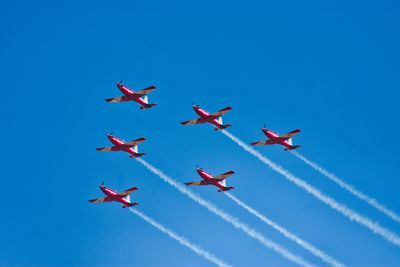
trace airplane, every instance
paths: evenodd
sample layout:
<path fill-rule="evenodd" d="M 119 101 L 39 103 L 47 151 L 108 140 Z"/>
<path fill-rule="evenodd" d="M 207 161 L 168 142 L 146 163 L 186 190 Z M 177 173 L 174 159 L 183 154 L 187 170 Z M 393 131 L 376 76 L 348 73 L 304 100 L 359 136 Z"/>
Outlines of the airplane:
<path fill-rule="evenodd" d="M 108 147 L 104 147 L 96 148 L 97 151 L 111 152 L 116 151 L 123 151 L 127 152 L 131 154 L 130 158 L 135 158 L 140 157 L 145 155 L 145 153 L 138 153 L 138 144 L 144 142 L 146 139 L 142 137 L 138 139 L 128 142 L 126 142 L 114 136 L 113 137 L 113 133 L 109 133 L 108 132 L 107 137 L 114 146 Z"/>
<path fill-rule="evenodd" d="M 122 81 L 119 82 L 115 84 L 118 88 L 124 95 L 119 97 L 105 99 L 106 101 L 110 103 L 119 102 L 123 102 L 134 101 L 140 104 L 141 105 L 140 109 L 147 109 L 157 105 L 153 103 L 149 104 L 147 94 L 148 94 L 155 90 L 157 88 L 154 86 L 150 86 L 142 90 L 136 92 L 122 84 Z"/>
<path fill-rule="evenodd" d="M 301 132 L 301 130 L 299 129 L 294 130 L 288 133 L 283 135 L 279 135 L 279 134 L 267 129 L 266 130 L 265 124 L 264 126 L 261 130 L 269 139 L 265 141 L 252 142 L 251 145 L 255 146 L 268 145 L 279 144 L 287 147 L 283 150 L 287 151 L 296 149 L 302 146 L 298 145 L 294 145 L 293 146 L 291 137 Z"/>
<path fill-rule="evenodd" d="M 111 189 L 104 186 L 104 181 L 100 186 L 100 190 L 107 196 L 103 198 L 92 199 L 88 202 L 95 203 L 110 202 L 115 201 L 119 202 L 123 204 L 122 208 L 126 208 L 138 205 L 140 203 L 136 202 L 131 202 L 130 195 L 130 194 L 139 189 L 137 187 L 133 187 L 122 192 L 117 192 Z"/>
<path fill-rule="evenodd" d="M 211 114 L 208 112 L 204 110 L 198 105 L 193 104 L 193 109 L 200 117 L 201 118 L 181 122 L 182 125 L 190 125 L 197 124 L 210 123 L 216 126 L 217 127 L 213 130 L 220 130 L 225 129 L 231 126 L 231 124 L 223 124 L 221 116 L 233 109 L 232 108 L 228 106 L 216 112 Z"/>
<path fill-rule="evenodd" d="M 227 188 L 225 179 L 235 173 L 234 171 L 230 171 L 217 176 L 214 176 L 208 173 L 202 168 L 197 167 L 196 170 L 199 175 L 203 180 L 198 182 L 186 182 L 185 184 L 188 186 L 212 185 L 213 185 L 219 188 L 218 192 L 222 192 L 227 191 L 234 189 L 234 187 L 232 186 L 228 187 Z"/>

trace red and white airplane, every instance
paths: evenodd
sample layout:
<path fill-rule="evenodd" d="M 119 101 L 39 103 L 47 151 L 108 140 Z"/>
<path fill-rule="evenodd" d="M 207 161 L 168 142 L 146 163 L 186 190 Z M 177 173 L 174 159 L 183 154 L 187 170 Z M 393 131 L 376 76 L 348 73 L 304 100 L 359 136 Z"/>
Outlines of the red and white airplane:
<path fill-rule="evenodd" d="M 226 107 L 216 112 L 211 114 L 205 110 L 201 109 L 199 105 L 193 105 L 193 108 L 196 113 L 200 116 L 200 118 L 192 120 L 181 122 L 182 125 L 190 125 L 197 124 L 210 123 L 216 126 L 217 127 L 213 130 L 220 130 L 225 129 L 231 126 L 231 124 L 223 124 L 221 116 L 233 109 L 230 107 Z"/>
<path fill-rule="evenodd" d="M 145 155 L 145 153 L 138 153 L 138 144 L 144 142 L 146 139 L 142 137 L 138 139 L 128 142 L 126 142 L 112 135 L 113 134 L 108 132 L 107 137 L 114 146 L 108 147 L 104 147 L 96 148 L 97 151 L 111 152 L 116 151 L 123 151 L 127 152 L 131 154 L 130 158 L 136 157 L 134 158 L 140 157 Z"/>
<path fill-rule="evenodd" d="M 110 202 L 115 201 L 119 202 L 123 204 L 122 208 L 125 208 L 134 206 L 140 204 L 137 202 L 131 202 L 130 195 L 130 194 L 139 189 L 137 187 L 133 187 L 122 192 L 117 192 L 111 189 L 104 186 L 103 182 L 101 186 L 100 184 L 100 190 L 107 196 L 103 198 L 92 199 L 88 201 L 94 203 Z"/>
<path fill-rule="evenodd" d="M 147 109 L 157 105 L 153 103 L 149 105 L 148 100 L 147 94 L 148 94 L 155 90 L 157 88 L 154 86 L 150 86 L 142 90 L 136 92 L 127 87 L 122 84 L 122 80 L 120 82 L 116 84 L 118 88 L 124 95 L 124 96 L 113 98 L 106 99 L 107 102 L 123 102 L 134 101 L 140 104 L 141 105 L 140 109 Z"/>
<path fill-rule="evenodd" d="M 286 134 L 282 135 L 280 135 L 272 131 L 265 128 L 265 125 L 261 130 L 269 139 L 265 141 L 252 142 L 251 145 L 255 146 L 268 145 L 279 144 L 284 146 L 287 148 L 283 149 L 286 151 L 296 149 L 302 146 L 298 145 L 294 145 L 293 146 L 291 137 L 302 131 L 299 129 L 294 130 Z"/>
<path fill-rule="evenodd" d="M 185 183 L 186 185 L 191 186 L 209 185 L 213 185 L 219 188 L 218 192 L 228 191 L 233 189 L 235 188 L 231 186 L 227 188 L 225 179 L 235 173 L 234 171 L 230 171 L 217 176 L 214 176 L 208 173 L 202 168 L 197 167 L 196 170 L 199 175 L 203 180 L 198 182 L 189 182 Z"/>

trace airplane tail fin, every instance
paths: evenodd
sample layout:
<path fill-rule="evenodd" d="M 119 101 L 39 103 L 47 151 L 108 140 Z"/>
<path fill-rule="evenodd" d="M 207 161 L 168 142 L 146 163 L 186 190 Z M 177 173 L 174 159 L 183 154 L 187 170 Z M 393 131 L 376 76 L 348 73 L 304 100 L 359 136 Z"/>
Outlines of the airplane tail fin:
<path fill-rule="evenodd" d="M 140 107 L 141 110 L 148 109 L 153 107 L 157 105 L 158 104 L 153 103 L 151 104 L 146 104 Z"/>
<path fill-rule="evenodd" d="M 146 95 L 141 98 L 144 103 L 148 104 L 148 96 Z"/>
<path fill-rule="evenodd" d="M 231 124 L 224 124 L 226 125 L 222 125 L 214 129 L 216 131 L 222 130 L 228 128 L 232 126 Z"/>
<path fill-rule="evenodd" d="M 134 202 L 132 203 L 127 204 L 123 206 L 121 207 L 123 208 L 127 208 L 135 206 L 139 204 L 138 202 Z"/>
<path fill-rule="evenodd" d="M 292 138 L 288 138 L 287 141 L 292 147 L 293 142 L 292 144 Z"/>

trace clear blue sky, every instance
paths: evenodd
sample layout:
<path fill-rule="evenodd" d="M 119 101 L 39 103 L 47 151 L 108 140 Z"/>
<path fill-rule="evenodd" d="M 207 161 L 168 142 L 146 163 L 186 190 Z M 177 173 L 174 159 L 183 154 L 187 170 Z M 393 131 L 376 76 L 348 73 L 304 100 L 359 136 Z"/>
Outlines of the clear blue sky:
<path fill-rule="evenodd" d="M 2 168 L 0 265 L 179 266 L 205 266 L 209 263 L 159 232 L 117 204 L 93 205 L 86 200 L 101 195 L 98 186 L 102 181 L 118 191 L 135 185 L 141 189 L 132 196 L 140 203 L 140 210 L 234 265 L 241 266 L 291 266 L 290 262 L 238 231 L 163 182 L 125 154 L 96 152 L 93 148 L 109 144 L 105 135 L 109 130 L 126 140 L 144 136 L 149 140 L 140 147 L 147 154 L 145 159 L 181 182 L 196 180 L 196 163 L 216 174 L 232 169 L 238 173 L 227 181 L 236 187 L 234 194 L 280 224 L 347 264 L 355 266 L 400 266 L 400 249 L 332 210 L 263 165 L 208 125 L 183 127 L 178 122 L 195 117 L 190 107 L 194 101 L 211 112 L 230 104 L 234 108 L 223 120 L 234 125 L 230 131 L 247 142 L 262 138 L 259 128 L 264 124 L 281 133 L 297 128 L 304 130 L 294 140 L 302 145 L 300 152 L 400 213 L 399 189 L 400 169 L 397 136 L 399 131 L 400 5 L 397 1 L 261 1 L 203 1 L 194 3 L 185 1 L 122 1 L 112 4 L 108 1 L 17 1 L 2 1 L 0 8 L 0 71 L 2 94 L 1 114 Z M 398 233 L 400 226 L 353 197 L 278 147 L 259 148 L 265 155 L 335 198 Z M 242 210 L 213 188 L 195 188 L 196 192 L 255 228 L 270 238 L 315 264 L 322 265 L 321 261 Z M 114 83 L 122 79 L 135 90 L 154 84 L 159 88 L 149 96 L 159 106 L 142 112 L 136 104 L 108 104 L 103 99 L 120 95 Z"/>

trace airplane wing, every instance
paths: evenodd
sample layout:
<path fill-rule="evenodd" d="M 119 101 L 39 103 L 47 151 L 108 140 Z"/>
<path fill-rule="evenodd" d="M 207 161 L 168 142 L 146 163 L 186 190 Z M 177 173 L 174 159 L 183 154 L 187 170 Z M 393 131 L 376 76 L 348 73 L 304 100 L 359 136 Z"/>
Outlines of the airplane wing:
<path fill-rule="evenodd" d="M 236 173 L 234 171 L 230 171 L 225 173 L 224 173 L 220 175 L 216 176 L 211 179 L 213 179 L 217 181 L 221 181 L 234 174 Z"/>
<path fill-rule="evenodd" d="M 114 146 L 110 147 L 106 147 L 96 148 L 97 151 L 110 152 L 115 151 L 119 151 L 120 149 L 118 147 Z"/>
<path fill-rule="evenodd" d="M 123 102 L 130 101 L 130 99 L 125 96 L 122 96 L 118 97 L 105 99 L 106 101 L 107 102 L 112 103 L 119 102 Z"/>
<path fill-rule="evenodd" d="M 260 141 L 251 143 L 251 145 L 256 146 L 267 145 L 271 145 L 273 144 L 271 140 L 267 140 L 265 141 Z"/>
<path fill-rule="evenodd" d="M 150 93 L 156 89 L 156 87 L 154 86 L 150 86 L 142 90 L 136 92 L 131 96 L 137 97 L 141 97 Z"/>
<path fill-rule="evenodd" d="M 280 136 L 280 138 L 288 139 L 297 134 L 301 132 L 301 131 L 300 129 L 296 129 L 296 130 L 290 132 L 286 134 Z"/>
<path fill-rule="evenodd" d="M 135 191 L 139 190 L 138 189 L 137 187 L 133 187 L 131 188 L 119 193 L 117 193 L 117 196 L 124 197 L 128 195 L 129 195 Z"/>
<path fill-rule="evenodd" d="M 103 198 L 101 198 L 93 199 L 89 200 L 89 202 L 96 203 L 109 202 L 113 201 L 111 198 L 107 197 Z"/>
<path fill-rule="evenodd" d="M 145 141 L 146 139 L 143 137 L 140 138 L 126 143 L 125 144 L 125 145 L 132 146 L 134 146 Z"/>
<path fill-rule="evenodd" d="M 201 121 L 201 118 L 197 118 L 199 119 L 195 119 L 187 121 L 181 122 L 182 125 L 191 125 L 204 123 L 205 122 Z"/>
<path fill-rule="evenodd" d="M 198 186 L 203 185 L 207 185 L 209 184 L 204 181 L 200 181 L 198 182 L 186 182 L 185 184 L 189 186 Z"/>
<path fill-rule="evenodd" d="M 217 117 L 219 117 L 223 115 L 233 109 L 230 107 L 226 107 L 212 114 L 210 114 L 210 116 Z"/>

